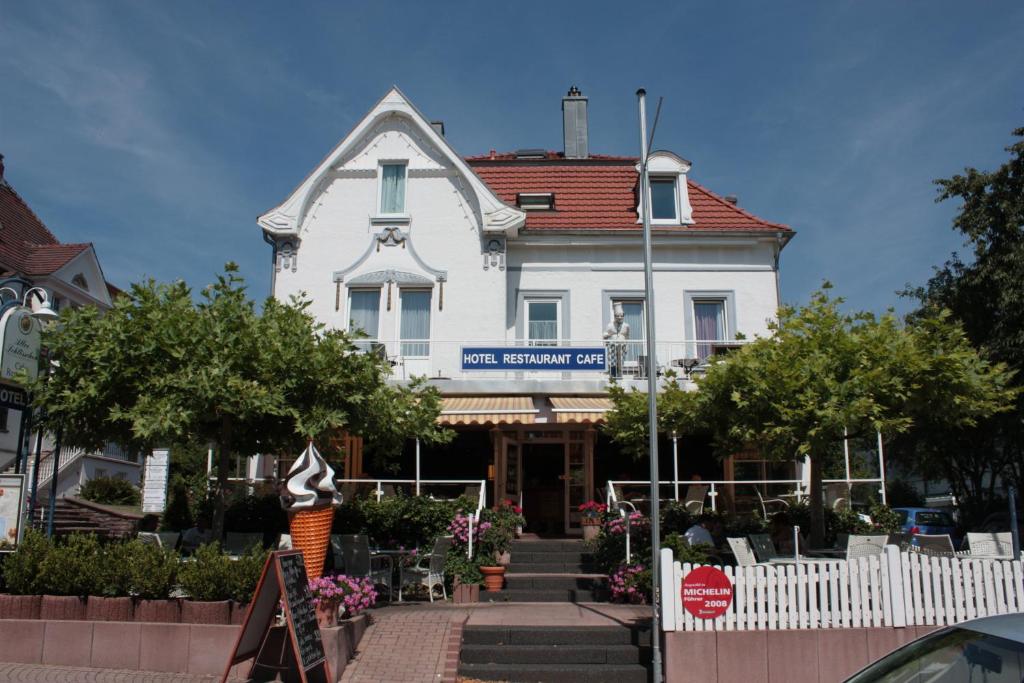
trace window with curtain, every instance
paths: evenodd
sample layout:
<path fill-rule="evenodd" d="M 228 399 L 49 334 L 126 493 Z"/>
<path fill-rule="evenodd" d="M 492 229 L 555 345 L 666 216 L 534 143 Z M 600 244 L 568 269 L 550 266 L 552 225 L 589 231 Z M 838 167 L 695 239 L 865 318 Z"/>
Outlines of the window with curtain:
<path fill-rule="evenodd" d="M 349 294 L 349 331 L 361 330 L 367 335 L 368 339 L 360 340 L 356 342 L 357 347 L 367 351 L 371 349 L 372 342 L 378 339 L 379 330 L 380 289 L 352 289 Z"/>
<path fill-rule="evenodd" d="M 651 198 L 651 217 L 655 220 L 673 220 L 677 219 L 676 208 L 676 179 L 672 177 L 650 177 L 649 182 Z"/>
<path fill-rule="evenodd" d="M 528 346 L 556 346 L 559 339 L 559 301 L 538 301 L 526 301 L 527 329 Z"/>
<path fill-rule="evenodd" d="M 623 361 L 627 363 L 632 362 L 638 362 L 640 356 L 645 354 L 645 338 L 646 334 L 644 304 L 643 300 L 617 300 L 612 302 L 612 313 L 613 317 L 615 304 L 621 304 L 624 315 L 624 322 L 629 325 L 630 335 L 624 352 Z"/>
<path fill-rule="evenodd" d="M 721 300 L 705 300 L 703 301 L 694 301 L 695 336 L 697 341 L 697 357 L 702 361 L 712 354 L 713 347 L 712 343 L 699 343 L 703 341 L 725 341 L 727 333 L 725 323 L 725 302 Z"/>
<path fill-rule="evenodd" d="M 406 164 L 382 164 L 381 169 L 381 186 L 380 197 L 381 203 L 380 210 L 381 214 L 401 214 L 405 212 L 405 198 Z"/>
<path fill-rule="evenodd" d="M 401 302 L 400 321 L 401 355 L 405 357 L 429 357 L 431 291 L 402 289 L 400 295 Z"/>

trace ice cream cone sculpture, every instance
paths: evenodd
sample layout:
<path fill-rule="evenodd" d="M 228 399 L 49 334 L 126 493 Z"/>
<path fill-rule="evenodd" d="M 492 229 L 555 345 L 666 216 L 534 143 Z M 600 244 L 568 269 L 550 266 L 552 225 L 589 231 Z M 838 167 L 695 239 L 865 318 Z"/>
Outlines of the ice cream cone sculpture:
<path fill-rule="evenodd" d="M 322 574 L 328 548 L 335 506 L 342 504 L 342 497 L 335 487 L 333 470 L 310 442 L 307 448 L 289 470 L 284 491 L 281 496 L 282 507 L 288 512 L 292 547 L 302 551 L 308 578 L 318 578 Z"/>

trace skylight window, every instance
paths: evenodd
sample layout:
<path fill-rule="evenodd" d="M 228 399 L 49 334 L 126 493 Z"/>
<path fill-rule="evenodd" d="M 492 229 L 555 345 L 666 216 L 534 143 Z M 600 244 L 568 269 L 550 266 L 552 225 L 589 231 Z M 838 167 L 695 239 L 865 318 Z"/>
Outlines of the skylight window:
<path fill-rule="evenodd" d="M 519 193 L 517 196 L 517 205 L 522 209 L 526 211 L 555 210 L 555 197 L 554 193 Z"/>

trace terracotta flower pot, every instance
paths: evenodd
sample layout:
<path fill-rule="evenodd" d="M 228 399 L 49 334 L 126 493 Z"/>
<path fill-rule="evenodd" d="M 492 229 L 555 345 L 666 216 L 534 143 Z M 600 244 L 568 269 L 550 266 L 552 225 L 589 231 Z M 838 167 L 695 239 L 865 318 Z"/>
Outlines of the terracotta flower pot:
<path fill-rule="evenodd" d="M 0 618 L 9 619 L 39 619 L 40 615 L 41 596 L 37 595 L 26 595 L 0 594 Z"/>
<path fill-rule="evenodd" d="M 484 576 L 485 587 L 488 592 L 495 592 L 500 591 L 503 587 L 506 567 L 502 566 L 484 566 L 479 568 Z"/>
<path fill-rule="evenodd" d="M 89 596 L 86 605 L 86 619 L 92 621 L 132 621 L 133 609 L 131 597 L 113 597 Z"/>
<path fill-rule="evenodd" d="M 502 566 L 508 566 L 511 562 L 511 551 L 506 551 L 501 553 L 496 556 L 497 563 Z"/>
<path fill-rule="evenodd" d="M 139 622 L 162 623 L 179 623 L 181 619 L 181 601 L 176 599 L 140 599 L 136 601 L 134 612 L 134 621 Z"/>
<path fill-rule="evenodd" d="M 456 580 L 453 585 L 453 592 L 452 590 L 453 602 L 456 604 L 475 603 L 479 602 L 480 585 L 476 584 L 463 584 Z"/>
<path fill-rule="evenodd" d="M 315 612 L 318 624 L 320 628 L 325 628 L 334 627 L 338 625 L 339 602 L 335 601 L 321 601 L 315 608 Z"/>
<path fill-rule="evenodd" d="M 595 539 L 598 537 L 600 529 L 600 522 L 596 520 L 590 521 L 584 519 L 582 524 L 583 538 L 586 541 L 590 541 Z"/>
<path fill-rule="evenodd" d="M 202 601 L 184 600 L 182 604 L 181 619 L 182 623 L 227 625 L 231 623 L 230 608 L 230 601 L 226 600 L 218 601 Z"/>
<path fill-rule="evenodd" d="M 83 598 L 76 596 L 61 596 L 43 595 L 40 608 L 40 619 L 49 620 L 84 620 L 86 616 L 86 602 Z"/>
<path fill-rule="evenodd" d="M 231 605 L 231 623 L 234 624 L 241 625 L 244 621 L 247 612 L 249 607 L 249 603 L 239 603 L 233 601 Z"/>

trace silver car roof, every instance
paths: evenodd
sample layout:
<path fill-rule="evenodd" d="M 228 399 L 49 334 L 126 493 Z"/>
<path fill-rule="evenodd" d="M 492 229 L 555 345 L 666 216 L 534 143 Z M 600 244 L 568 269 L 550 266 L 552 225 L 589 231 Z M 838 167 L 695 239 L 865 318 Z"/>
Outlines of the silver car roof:
<path fill-rule="evenodd" d="M 962 628 L 1024 644 L 1024 613 L 1017 613 L 979 618 L 958 624 L 952 628 Z"/>

